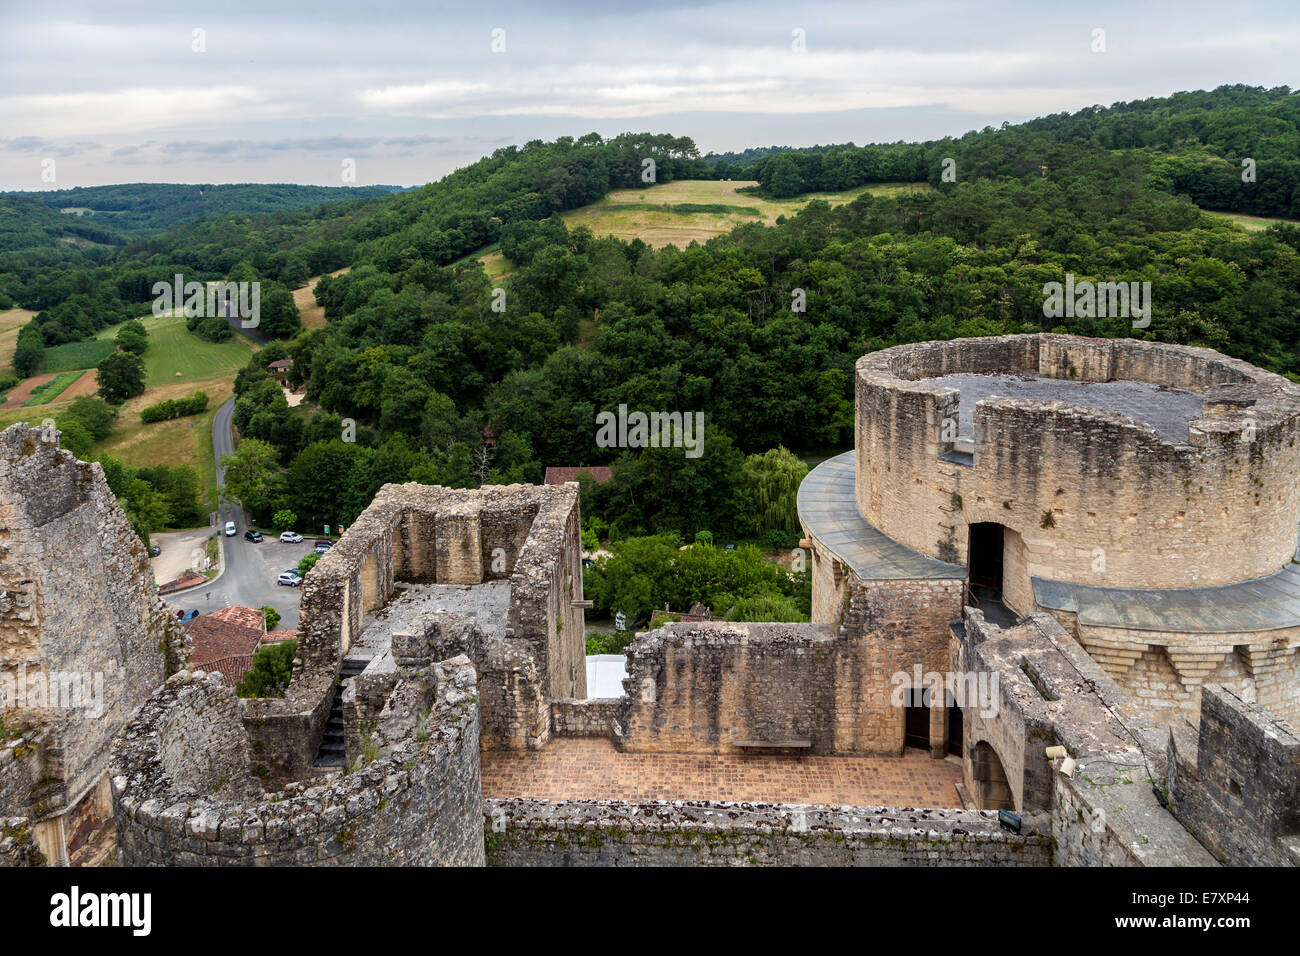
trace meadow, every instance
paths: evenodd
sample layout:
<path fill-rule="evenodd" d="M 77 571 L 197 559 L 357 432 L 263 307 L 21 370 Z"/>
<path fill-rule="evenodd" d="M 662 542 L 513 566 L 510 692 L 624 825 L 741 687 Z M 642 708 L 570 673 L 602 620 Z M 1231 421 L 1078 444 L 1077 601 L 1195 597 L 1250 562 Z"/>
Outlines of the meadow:
<path fill-rule="evenodd" d="M 188 383 L 199 383 L 221 378 L 233 377 L 248 361 L 252 353 L 252 346 L 242 335 L 221 343 L 212 343 L 199 339 L 187 330 L 184 318 L 178 315 L 150 316 L 141 319 L 149 335 L 148 349 L 143 356 L 146 369 L 146 385 L 150 390 L 164 386 Z M 109 327 L 98 332 L 95 339 L 112 341 L 118 327 Z"/>
<path fill-rule="evenodd" d="M 105 358 L 117 349 L 112 340 L 93 339 L 46 348 L 44 354 L 44 372 L 65 372 L 71 370 L 89 369 L 95 367 Z"/>
<path fill-rule="evenodd" d="M 1208 215 L 1232 222 L 1251 232 L 1262 231 L 1275 223 L 1299 224 L 1291 220 L 1283 218 L 1264 217 L 1220 211 L 1204 210 Z"/>
<path fill-rule="evenodd" d="M 657 248 L 672 244 L 684 246 L 693 241 L 703 242 L 745 223 L 760 222 L 771 225 L 781 216 L 791 216 L 815 199 L 825 200 L 833 206 L 849 202 L 864 194 L 891 196 L 903 193 L 929 191 L 932 187 L 924 183 L 868 184 L 841 192 L 811 193 L 783 200 L 772 200 L 739 190 L 758 185 L 754 181 L 679 180 L 643 189 L 614 190 L 598 202 L 561 214 L 569 226 L 585 225 L 598 236 L 612 235 L 627 241 L 637 238 Z M 490 276 L 499 264 L 483 257 Z"/>

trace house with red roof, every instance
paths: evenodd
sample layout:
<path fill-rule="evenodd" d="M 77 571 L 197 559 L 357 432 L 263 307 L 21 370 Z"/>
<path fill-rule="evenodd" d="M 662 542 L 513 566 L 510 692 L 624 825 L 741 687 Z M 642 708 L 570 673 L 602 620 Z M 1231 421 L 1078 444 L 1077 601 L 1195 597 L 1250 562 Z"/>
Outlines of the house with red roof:
<path fill-rule="evenodd" d="M 252 658 L 266 637 L 265 616 L 263 611 L 239 605 L 232 605 L 208 615 L 200 615 L 182 625 L 191 638 L 193 648 L 189 665 L 194 669 L 219 672 L 227 684 L 235 687 L 252 665 Z"/>

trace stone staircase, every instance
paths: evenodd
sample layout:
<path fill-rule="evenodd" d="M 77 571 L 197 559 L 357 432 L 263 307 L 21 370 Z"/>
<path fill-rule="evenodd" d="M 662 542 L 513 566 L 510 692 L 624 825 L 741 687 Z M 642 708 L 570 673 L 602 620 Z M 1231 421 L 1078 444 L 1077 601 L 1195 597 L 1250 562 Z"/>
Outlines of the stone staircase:
<path fill-rule="evenodd" d="M 360 674 L 366 665 L 366 661 L 343 659 L 328 719 L 314 766 L 318 768 L 342 768 L 345 763 L 345 747 L 342 697 L 344 684 L 347 680 Z"/>

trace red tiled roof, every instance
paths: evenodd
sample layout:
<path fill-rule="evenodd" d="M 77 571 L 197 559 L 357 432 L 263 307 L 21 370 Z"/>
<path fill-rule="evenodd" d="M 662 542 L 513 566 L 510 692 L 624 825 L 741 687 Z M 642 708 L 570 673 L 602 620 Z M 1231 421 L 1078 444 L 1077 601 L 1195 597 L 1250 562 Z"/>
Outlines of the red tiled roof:
<path fill-rule="evenodd" d="M 192 639 L 193 649 L 190 659 L 191 666 L 201 667 L 229 657 L 251 656 L 261 643 L 262 631 L 219 619 L 214 615 L 200 615 L 182 625 Z"/>
<path fill-rule="evenodd" d="M 249 654 L 224 658 L 203 664 L 201 669 L 207 672 L 215 671 L 221 674 L 225 683 L 232 687 L 236 687 L 252 666 L 253 655 Z"/>
<path fill-rule="evenodd" d="M 548 485 L 557 485 L 576 480 L 579 473 L 584 471 L 589 472 L 597 484 L 607 483 L 611 477 L 611 469 L 607 466 L 595 466 L 561 467 L 546 467 L 544 483 Z"/>
<path fill-rule="evenodd" d="M 265 618 L 262 610 L 240 605 L 230 605 L 208 615 L 212 618 L 263 632 L 265 628 Z"/>
<path fill-rule="evenodd" d="M 279 369 L 292 367 L 295 362 L 291 359 L 283 359 L 274 361 L 268 364 L 268 369 Z"/>
<path fill-rule="evenodd" d="M 292 629 L 278 628 L 267 632 L 262 640 L 262 644 L 266 645 L 278 643 L 289 640 L 297 640 L 297 631 Z"/>

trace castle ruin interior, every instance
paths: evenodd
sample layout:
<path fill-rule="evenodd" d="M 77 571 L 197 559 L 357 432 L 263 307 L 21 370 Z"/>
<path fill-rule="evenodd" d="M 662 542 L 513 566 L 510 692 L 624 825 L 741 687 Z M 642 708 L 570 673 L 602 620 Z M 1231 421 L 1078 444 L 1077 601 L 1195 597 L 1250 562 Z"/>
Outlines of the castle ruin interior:
<path fill-rule="evenodd" d="M 1300 573 L 1293 571 L 1300 523 L 1300 385 L 1204 348 L 1044 334 L 920 343 L 871 353 L 856 364 L 856 449 L 818 464 L 799 487 L 798 508 L 814 585 L 811 623 L 681 622 L 639 634 L 627 651 L 622 697 L 587 697 L 578 486 L 487 486 L 472 490 L 389 484 L 305 579 L 294 674 L 283 698 L 239 699 L 215 676 L 186 668 L 184 640 L 142 574 L 148 558 L 113 502 L 97 466 L 78 462 L 48 433 L 15 424 L 0 436 L 2 668 L 89 669 L 110 656 L 138 678 L 117 683 L 115 704 L 94 720 L 29 711 L 0 755 L 0 864 L 21 865 L 76 858 L 87 793 L 124 864 L 173 865 L 1293 865 L 1300 861 Z M 70 643 L 60 635 L 84 606 L 97 606 Z M 108 574 L 83 574 L 104 551 Z"/>

